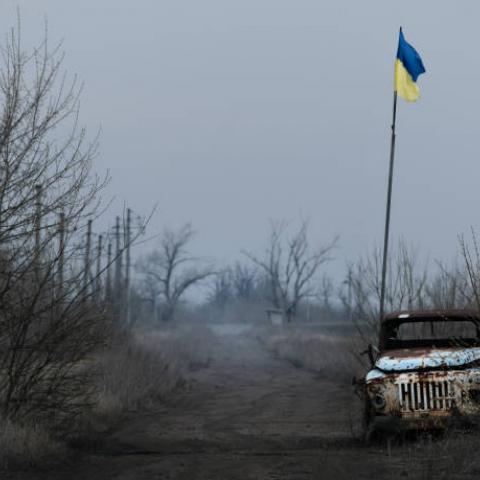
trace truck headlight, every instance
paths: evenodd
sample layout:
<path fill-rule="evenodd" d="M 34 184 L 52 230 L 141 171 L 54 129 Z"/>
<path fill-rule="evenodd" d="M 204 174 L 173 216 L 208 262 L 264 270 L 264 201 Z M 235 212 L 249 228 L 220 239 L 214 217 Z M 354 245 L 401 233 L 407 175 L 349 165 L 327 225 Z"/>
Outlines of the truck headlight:
<path fill-rule="evenodd" d="M 371 402 L 373 406 L 376 410 L 380 410 L 384 409 L 386 405 L 386 401 L 384 396 L 380 393 L 375 393 L 371 399 Z"/>
<path fill-rule="evenodd" d="M 469 393 L 469 398 L 473 401 L 477 403 L 480 403 L 480 390 L 476 389 L 470 389 L 468 393 Z"/>

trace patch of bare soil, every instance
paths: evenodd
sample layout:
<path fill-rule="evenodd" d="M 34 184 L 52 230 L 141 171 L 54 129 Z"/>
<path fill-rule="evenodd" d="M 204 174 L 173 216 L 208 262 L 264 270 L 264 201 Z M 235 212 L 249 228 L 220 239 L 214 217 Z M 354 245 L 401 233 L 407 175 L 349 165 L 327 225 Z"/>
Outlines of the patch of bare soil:
<path fill-rule="evenodd" d="M 430 478 L 443 478 L 437 461 L 430 461 L 421 450 L 436 451 L 420 440 L 387 450 L 383 444 L 366 447 L 359 438 L 359 405 L 351 386 L 314 373 L 296 368 L 286 361 L 274 358 L 252 337 L 241 335 L 223 335 L 215 346 L 213 361 L 209 368 L 192 373 L 190 388 L 180 393 L 154 412 L 133 414 L 94 451 L 85 454 L 77 464 L 35 478 L 80 480 L 85 479 L 147 480 L 160 479 L 244 480 L 253 479 L 265 480 L 344 479 L 350 478 L 363 479 Z"/>

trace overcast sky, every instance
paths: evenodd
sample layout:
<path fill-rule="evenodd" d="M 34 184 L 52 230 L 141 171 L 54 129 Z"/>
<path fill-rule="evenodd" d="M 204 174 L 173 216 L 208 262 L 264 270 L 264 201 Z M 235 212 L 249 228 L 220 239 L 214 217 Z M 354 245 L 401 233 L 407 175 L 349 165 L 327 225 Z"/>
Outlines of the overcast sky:
<path fill-rule="evenodd" d="M 149 229 L 154 232 L 191 221 L 198 232 L 194 247 L 195 253 L 227 261 L 238 257 L 241 249 L 260 250 L 267 233 L 269 219 L 309 218 L 313 239 L 321 243 L 340 233 L 338 260 L 331 268 L 336 275 L 343 269 L 345 258 L 351 258 L 382 242 L 392 100 L 393 69 L 399 26 L 423 58 L 427 73 L 419 78 L 421 97 L 416 104 L 399 103 L 397 153 L 392 218 L 392 236 L 401 235 L 433 257 L 450 259 L 456 250 L 458 234 L 480 226 L 480 87 L 480 3 L 473 1 L 451 1 L 235 0 L 81 0 L 1 0 L 0 25 L 3 32 L 15 23 L 16 8 L 20 6 L 24 42 L 27 47 L 42 38 L 44 16 L 48 19 L 50 40 L 64 40 L 65 66 L 85 82 L 81 120 L 93 135 L 101 126 L 101 148 L 95 169 L 101 173 L 107 168 L 113 176 L 106 196 L 116 196 L 116 207 L 125 203 L 146 214 L 156 202 L 159 207 Z"/>

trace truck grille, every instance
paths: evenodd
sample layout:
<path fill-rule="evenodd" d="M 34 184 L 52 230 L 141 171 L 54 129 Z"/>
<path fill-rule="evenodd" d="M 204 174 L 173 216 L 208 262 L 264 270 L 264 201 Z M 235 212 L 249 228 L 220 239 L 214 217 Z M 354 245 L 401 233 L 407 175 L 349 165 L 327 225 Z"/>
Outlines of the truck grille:
<path fill-rule="evenodd" d="M 426 411 L 435 410 L 449 410 L 453 405 L 454 396 L 453 385 L 445 380 L 440 381 L 408 382 L 397 383 L 397 395 L 400 406 L 402 412 Z"/>

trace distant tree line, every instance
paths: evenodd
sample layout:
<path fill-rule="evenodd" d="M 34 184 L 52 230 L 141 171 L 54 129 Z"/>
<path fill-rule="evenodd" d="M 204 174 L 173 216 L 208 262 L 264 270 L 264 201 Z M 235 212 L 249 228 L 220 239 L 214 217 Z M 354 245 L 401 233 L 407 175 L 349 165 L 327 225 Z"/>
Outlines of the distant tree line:
<path fill-rule="evenodd" d="M 268 240 L 263 255 L 255 255 L 249 252 L 243 252 L 244 260 L 222 268 L 215 267 L 212 263 L 192 256 L 189 252 L 190 244 L 194 238 L 194 231 L 189 223 L 176 231 L 166 229 L 159 239 L 157 247 L 139 259 L 136 265 L 137 281 L 134 289 L 138 321 L 156 324 L 173 321 L 188 291 L 193 287 L 202 285 L 207 292 L 203 306 L 204 313 L 210 307 L 210 319 L 231 318 L 238 315 L 226 315 L 228 310 L 244 311 L 243 321 L 248 321 L 252 315 L 266 317 L 266 309 L 276 309 L 288 323 L 297 319 L 305 302 L 329 304 L 332 288 L 331 283 L 322 272 L 322 268 L 330 259 L 337 242 L 336 238 L 326 245 L 313 247 L 308 234 L 308 224 L 302 221 L 297 229 L 285 222 L 271 222 Z"/>

